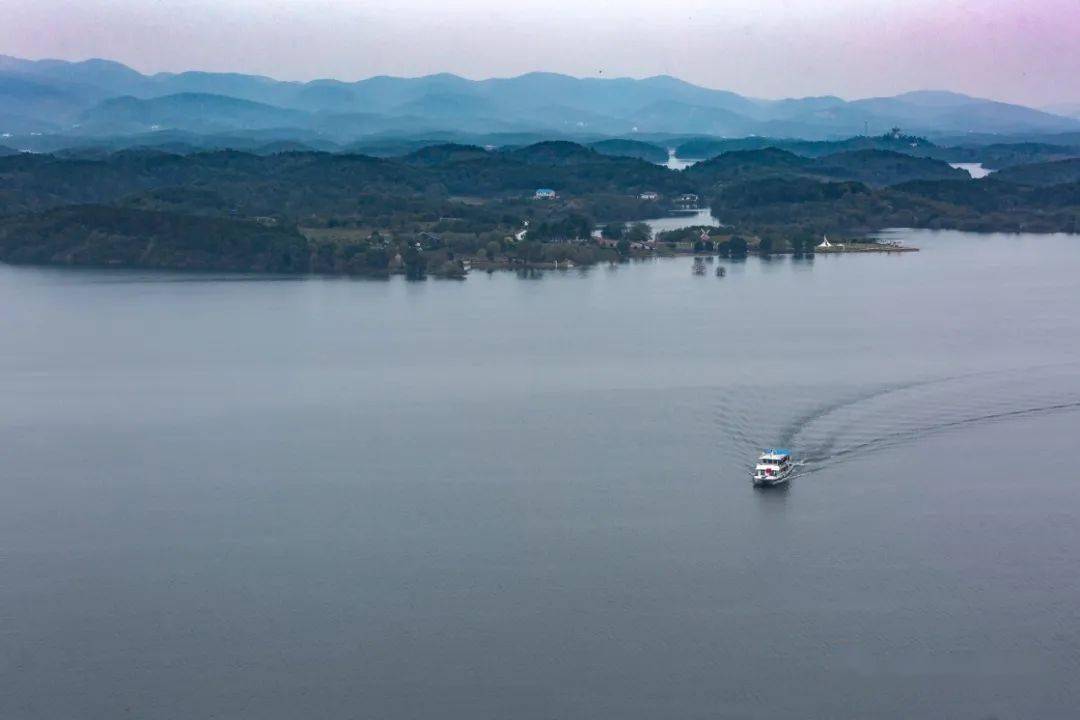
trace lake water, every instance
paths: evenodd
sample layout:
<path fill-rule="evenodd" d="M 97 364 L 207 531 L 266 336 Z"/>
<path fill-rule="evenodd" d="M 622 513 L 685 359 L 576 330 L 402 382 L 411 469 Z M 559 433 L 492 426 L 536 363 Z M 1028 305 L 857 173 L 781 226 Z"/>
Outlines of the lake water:
<path fill-rule="evenodd" d="M 726 278 L 692 276 L 689 257 L 522 277 L 509 273 L 416 283 L 0 268 L 0 717 L 7 719 L 536 718 L 1073 718 L 1080 703 L 1080 490 L 1075 470 L 1080 417 L 1080 237 L 988 234 L 893 232 L 923 252 L 730 262 Z M 789 444 L 806 465 L 787 491 L 753 491 L 747 474 L 755 452 L 773 444 Z"/>
<path fill-rule="evenodd" d="M 984 167 L 981 163 L 950 163 L 951 167 L 966 170 L 973 179 L 979 179 L 987 176 L 993 171 Z"/>
<path fill-rule="evenodd" d="M 699 210 L 675 213 L 669 216 L 642 221 L 650 227 L 654 235 L 663 232 L 695 226 L 720 226 L 719 221 L 712 216 L 709 208 L 704 208 Z"/>
<path fill-rule="evenodd" d="M 672 170 L 681 171 L 693 165 L 699 161 L 696 159 L 685 159 L 677 157 L 672 150 L 669 149 L 669 156 L 665 166 Z"/>

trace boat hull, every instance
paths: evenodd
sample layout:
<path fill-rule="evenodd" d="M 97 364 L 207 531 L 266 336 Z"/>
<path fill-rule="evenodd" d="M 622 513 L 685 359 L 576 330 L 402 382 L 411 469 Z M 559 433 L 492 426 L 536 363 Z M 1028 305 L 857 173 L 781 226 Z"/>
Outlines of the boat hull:
<path fill-rule="evenodd" d="M 793 468 L 790 468 L 783 473 L 773 476 L 766 476 L 752 475 L 752 479 L 754 487 L 771 487 L 786 484 L 793 473 Z"/>
<path fill-rule="evenodd" d="M 753 486 L 757 488 L 762 488 L 773 487 L 786 484 L 789 480 L 790 475 L 784 475 L 784 476 L 773 478 L 753 478 Z"/>

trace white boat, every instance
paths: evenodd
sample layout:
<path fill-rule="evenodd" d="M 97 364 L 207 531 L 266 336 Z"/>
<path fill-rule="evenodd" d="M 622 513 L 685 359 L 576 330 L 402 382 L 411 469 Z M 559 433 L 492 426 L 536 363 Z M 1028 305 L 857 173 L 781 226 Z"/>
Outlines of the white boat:
<path fill-rule="evenodd" d="M 786 449 L 769 449 L 762 452 L 758 459 L 752 476 L 754 486 L 773 486 L 782 484 L 787 482 L 794 470 L 794 466 L 791 460 L 790 451 Z"/>

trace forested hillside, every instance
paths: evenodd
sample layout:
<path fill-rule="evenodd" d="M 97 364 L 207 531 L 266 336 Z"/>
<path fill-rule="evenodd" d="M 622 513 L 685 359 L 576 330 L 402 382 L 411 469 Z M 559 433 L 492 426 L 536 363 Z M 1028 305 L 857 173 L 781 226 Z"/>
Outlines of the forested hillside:
<path fill-rule="evenodd" d="M 1075 231 L 1080 213 L 1080 193 L 1075 161 L 1026 165 L 976 182 L 943 161 L 869 148 L 808 158 L 779 148 L 732 151 L 678 173 L 654 163 L 568 142 L 546 142 L 494 151 L 471 145 L 444 144 L 424 147 L 395 158 L 307 151 L 260 154 L 232 151 L 179 154 L 147 149 L 68 156 L 15 154 L 0 158 L 0 261 L 277 272 L 341 272 L 376 275 L 391 272 L 461 274 L 463 259 L 495 264 L 562 259 L 583 263 L 644 251 L 649 234 L 622 232 L 619 224 L 665 215 L 677 209 L 711 206 L 730 233 L 769 240 L 769 248 L 804 247 L 808 238 L 825 232 L 859 234 L 890 226 L 943 227 L 986 230 Z M 617 249 L 591 237 L 600 224 Z"/>

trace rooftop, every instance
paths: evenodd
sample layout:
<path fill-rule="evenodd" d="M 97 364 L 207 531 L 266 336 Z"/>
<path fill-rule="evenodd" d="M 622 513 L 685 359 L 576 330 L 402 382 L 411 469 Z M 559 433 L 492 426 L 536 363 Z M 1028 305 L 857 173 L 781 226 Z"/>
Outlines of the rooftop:
<path fill-rule="evenodd" d="M 776 456 L 777 457 L 789 456 L 791 452 L 787 449 L 778 448 L 776 449 L 767 449 L 762 452 L 762 457 Z"/>

